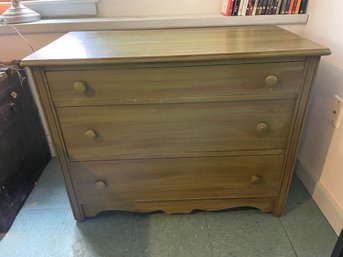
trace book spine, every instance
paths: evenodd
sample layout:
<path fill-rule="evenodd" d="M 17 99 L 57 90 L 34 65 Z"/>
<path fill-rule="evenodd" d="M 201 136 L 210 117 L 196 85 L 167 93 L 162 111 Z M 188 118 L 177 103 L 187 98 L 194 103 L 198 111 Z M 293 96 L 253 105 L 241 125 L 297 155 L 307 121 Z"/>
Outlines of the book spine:
<path fill-rule="evenodd" d="M 273 0 L 269 0 L 269 1 L 266 6 L 265 11 L 266 12 L 263 14 L 268 15 L 270 14 L 271 6 L 273 2 Z"/>
<path fill-rule="evenodd" d="M 276 4 L 277 0 L 273 0 L 270 8 L 269 14 L 271 15 L 275 14 L 276 6 Z"/>
<path fill-rule="evenodd" d="M 248 2 L 247 5 L 246 9 L 243 15 L 245 16 L 249 15 L 249 9 L 251 4 L 251 0 L 246 1 Z"/>
<path fill-rule="evenodd" d="M 268 14 L 271 15 L 272 15 L 274 11 L 274 7 L 276 0 L 272 0 L 270 4 L 270 8 Z"/>
<path fill-rule="evenodd" d="M 293 4 L 295 0 L 291 0 L 289 4 L 288 10 L 288 14 L 291 14 L 293 6 Z"/>
<path fill-rule="evenodd" d="M 222 14 L 224 14 L 226 16 L 232 16 L 232 15 L 234 0 L 224 0 L 223 3 Z"/>
<path fill-rule="evenodd" d="M 250 0 L 249 3 L 248 11 L 247 15 L 252 16 L 253 14 L 253 12 L 256 0 Z"/>
<path fill-rule="evenodd" d="M 276 14 L 280 14 L 281 7 L 282 3 L 282 0 L 278 0 L 278 6 L 277 4 Z"/>
<path fill-rule="evenodd" d="M 228 16 L 228 2 L 230 1 L 226 0 L 224 0 L 222 1 L 221 14 L 222 14 L 226 16 Z"/>
<path fill-rule="evenodd" d="M 266 1 L 263 7 L 262 11 L 262 15 L 265 15 L 267 11 L 267 7 L 269 6 L 270 0 L 266 0 Z"/>
<path fill-rule="evenodd" d="M 245 14 L 247 17 L 250 13 L 250 9 L 252 0 L 248 0 L 248 2 Z"/>
<path fill-rule="evenodd" d="M 263 6 L 265 5 L 266 0 L 260 0 L 259 3 L 257 14 L 260 15 L 262 15 L 263 10 Z"/>
<path fill-rule="evenodd" d="M 240 2 L 238 11 L 237 15 L 240 16 L 242 15 L 242 10 L 245 0 L 241 0 Z"/>
<path fill-rule="evenodd" d="M 280 0 L 276 0 L 274 5 L 273 14 L 277 14 L 278 12 L 277 11 L 279 4 Z"/>
<path fill-rule="evenodd" d="M 242 0 L 235 0 L 235 1 L 232 14 L 235 16 L 239 15 L 238 14 L 239 7 L 240 5 L 240 1 Z"/>
<path fill-rule="evenodd" d="M 238 0 L 231 0 L 231 16 L 235 15 L 233 14 L 234 10 L 234 8 L 235 2 Z"/>
<path fill-rule="evenodd" d="M 296 7 L 299 0 L 294 0 L 293 6 L 292 7 L 291 14 L 295 14 Z"/>
<path fill-rule="evenodd" d="M 242 16 L 246 16 L 246 15 L 248 8 L 248 7 L 250 0 L 245 0 L 242 10 Z"/>
<path fill-rule="evenodd" d="M 245 7 L 245 10 L 243 10 L 243 14 L 244 16 L 249 15 L 249 5 L 250 5 L 252 0 L 247 0 L 244 7 Z"/>
<path fill-rule="evenodd" d="M 288 14 L 288 12 L 291 0 L 286 0 L 285 10 L 284 14 Z"/>
<path fill-rule="evenodd" d="M 303 1 L 299 0 L 297 2 L 296 11 L 295 9 L 295 14 L 298 14 L 300 10 L 301 2 Z"/>
<path fill-rule="evenodd" d="M 255 0 L 255 2 L 252 15 L 256 15 L 258 5 L 260 0 Z"/>
<path fill-rule="evenodd" d="M 285 14 L 285 9 L 287 1 L 288 0 L 283 0 L 282 3 L 281 7 L 280 8 L 280 12 L 278 13 L 282 14 Z"/>
<path fill-rule="evenodd" d="M 302 1 L 299 13 L 302 14 L 306 13 L 307 8 L 308 0 L 302 0 Z"/>

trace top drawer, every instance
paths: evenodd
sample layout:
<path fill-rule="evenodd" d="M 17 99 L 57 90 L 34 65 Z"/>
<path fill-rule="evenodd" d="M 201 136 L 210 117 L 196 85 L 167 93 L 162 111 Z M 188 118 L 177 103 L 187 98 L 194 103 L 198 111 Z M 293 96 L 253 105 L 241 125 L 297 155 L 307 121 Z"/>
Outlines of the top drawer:
<path fill-rule="evenodd" d="M 209 101 L 236 97 L 245 98 L 249 95 L 258 96 L 262 98 L 296 98 L 301 84 L 304 62 L 286 62 L 284 63 L 271 63 L 199 66 L 185 67 L 179 67 L 121 68 L 94 70 L 52 71 L 46 72 L 47 80 L 56 106 L 69 106 L 126 103 L 161 103 Z"/>

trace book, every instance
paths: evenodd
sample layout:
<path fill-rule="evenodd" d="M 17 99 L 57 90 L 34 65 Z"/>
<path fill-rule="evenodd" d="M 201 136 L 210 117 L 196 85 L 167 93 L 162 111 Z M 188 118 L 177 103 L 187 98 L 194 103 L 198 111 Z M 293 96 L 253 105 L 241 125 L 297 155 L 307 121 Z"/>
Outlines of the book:
<path fill-rule="evenodd" d="M 291 14 L 295 14 L 295 12 L 297 4 L 300 0 L 294 0 L 293 6 L 292 7 Z"/>
<path fill-rule="evenodd" d="M 295 14 L 298 14 L 300 10 L 301 2 L 303 1 L 299 0 L 297 2 L 296 10 L 295 8 Z"/>
<path fill-rule="evenodd" d="M 291 0 L 286 0 L 285 11 L 284 9 L 284 14 L 288 14 L 288 12 Z"/>
<path fill-rule="evenodd" d="M 268 15 L 271 15 L 273 10 L 273 5 L 275 1 L 276 0 L 270 0 L 267 7 L 266 8 L 266 13 L 264 14 Z"/>
<path fill-rule="evenodd" d="M 271 5 L 269 14 L 275 14 L 275 12 L 277 4 L 277 0 L 273 0 Z"/>
<path fill-rule="evenodd" d="M 248 5 L 250 1 L 251 0 L 245 0 L 242 10 L 242 16 L 245 16 L 247 11 Z"/>
<path fill-rule="evenodd" d="M 265 6 L 266 0 L 259 0 L 259 4 L 257 8 L 257 15 L 262 15 L 264 4 Z"/>
<path fill-rule="evenodd" d="M 263 7 L 262 11 L 262 15 L 265 15 L 267 11 L 267 7 L 268 7 L 271 0 L 266 0 L 266 1 Z"/>
<path fill-rule="evenodd" d="M 252 16 L 250 15 L 252 15 L 255 2 L 255 0 L 250 0 L 247 2 L 249 2 L 247 6 L 246 15 Z"/>
<path fill-rule="evenodd" d="M 265 15 L 269 15 L 272 7 L 271 7 L 273 3 L 274 0 L 269 0 L 269 1 L 266 6 L 265 11 L 264 15 L 265 13 Z"/>
<path fill-rule="evenodd" d="M 276 0 L 274 4 L 273 13 L 273 14 L 277 14 L 279 12 L 277 11 L 279 6 L 280 0 Z"/>
<path fill-rule="evenodd" d="M 235 16 L 239 15 L 238 14 L 240 4 L 241 0 L 235 0 L 234 4 L 233 9 L 232 15 Z"/>
<path fill-rule="evenodd" d="M 285 14 L 286 4 L 287 4 L 287 0 L 283 0 L 282 3 L 281 7 L 280 8 L 279 14 Z"/>
<path fill-rule="evenodd" d="M 291 14 L 292 12 L 293 5 L 295 0 L 290 0 L 289 7 L 288 8 L 288 12 L 286 13 Z"/>
<path fill-rule="evenodd" d="M 282 0 L 278 0 L 276 12 L 274 13 L 279 14 L 280 14 L 280 12 L 281 6 L 283 1 Z"/>
<path fill-rule="evenodd" d="M 249 0 L 242 0 L 240 5 L 238 15 L 241 16 L 245 16 L 246 14 L 247 4 L 248 6 Z"/>
<path fill-rule="evenodd" d="M 239 6 L 238 12 L 237 15 L 240 16 L 241 16 L 242 12 L 242 10 L 245 0 L 241 0 Z"/>
<path fill-rule="evenodd" d="M 255 0 L 255 2 L 252 15 L 256 15 L 257 9 L 259 2 L 260 1 L 262 0 Z"/>
<path fill-rule="evenodd" d="M 303 14 L 306 13 L 307 8 L 308 0 L 302 0 L 301 6 L 300 7 L 299 14 Z"/>
<path fill-rule="evenodd" d="M 226 16 L 232 16 L 232 12 L 233 8 L 234 0 L 223 0 L 222 5 L 221 13 Z"/>
<path fill-rule="evenodd" d="M 251 3 L 252 0 L 248 0 L 248 2 L 244 15 L 246 16 L 250 15 L 249 14 Z"/>

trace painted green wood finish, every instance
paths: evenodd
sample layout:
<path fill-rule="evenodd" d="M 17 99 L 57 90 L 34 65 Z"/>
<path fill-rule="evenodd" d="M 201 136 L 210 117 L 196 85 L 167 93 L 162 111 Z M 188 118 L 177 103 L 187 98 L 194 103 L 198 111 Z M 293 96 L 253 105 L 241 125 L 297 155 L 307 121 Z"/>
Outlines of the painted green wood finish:
<path fill-rule="evenodd" d="M 180 60 L 190 61 L 195 60 L 209 60 L 230 59 L 278 57 L 321 55 L 331 54 L 329 49 L 276 26 L 253 26 L 249 27 L 228 27 L 193 29 L 145 30 L 135 31 L 107 31 L 71 32 L 63 36 L 54 42 L 36 52 L 23 60 L 21 65 L 28 66 L 37 66 L 91 64 L 102 64 L 136 62 L 150 62 Z"/>
<path fill-rule="evenodd" d="M 124 31 L 71 32 L 23 60 L 22 64 L 31 68 L 61 166 L 75 218 L 80 221 L 105 210 L 150 211 L 162 210 L 167 212 L 188 213 L 195 209 L 218 210 L 233 207 L 252 206 L 279 216 L 283 213 L 292 176 L 298 142 L 310 91 L 322 55 L 331 54 L 329 49 L 275 26 L 183 29 Z M 212 199 L 180 199 L 173 201 L 160 198 L 149 202 L 149 190 L 137 196 L 135 208 L 130 201 L 116 201 L 115 206 L 110 199 L 125 199 L 125 190 L 111 190 L 122 184 L 111 170 L 111 166 L 118 157 L 128 163 L 140 159 L 133 173 L 124 165 L 121 171 L 124 175 L 143 174 L 149 178 L 144 182 L 134 176 L 130 183 L 139 183 L 142 188 L 153 187 L 145 182 L 157 181 L 161 184 L 169 185 L 168 179 L 177 176 L 176 169 L 171 169 L 162 177 L 148 168 L 154 166 L 156 171 L 165 171 L 165 164 L 172 161 L 189 179 L 181 181 L 179 186 L 194 190 L 193 195 L 211 195 L 219 185 L 210 179 L 221 171 L 225 165 L 215 169 L 219 157 L 232 158 L 241 168 L 230 169 L 230 176 L 236 179 L 224 183 L 228 190 Z M 272 164 L 277 154 L 278 179 L 271 179 L 274 189 L 263 195 L 263 178 L 257 169 L 248 176 L 239 176 L 246 171 L 244 164 L 254 155 Z M 72 176 L 77 165 L 93 161 L 92 168 L 82 170 L 94 174 L 94 179 L 88 184 Z M 93 192 L 94 188 L 108 192 L 105 200 L 100 192 L 93 194 L 95 201 L 91 204 L 82 202 L 87 192 Z M 197 176 L 203 160 L 213 164 L 206 171 L 206 177 Z M 230 193 L 229 189 L 238 184 L 244 186 L 241 192 L 242 198 Z M 176 187 L 166 187 L 169 197 Z M 106 170 L 106 177 L 101 176 L 101 169 Z M 204 184 L 208 185 L 205 190 L 198 186 Z M 256 194 L 256 186 L 261 188 Z M 267 132 L 260 135 L 255 132 Z"/>

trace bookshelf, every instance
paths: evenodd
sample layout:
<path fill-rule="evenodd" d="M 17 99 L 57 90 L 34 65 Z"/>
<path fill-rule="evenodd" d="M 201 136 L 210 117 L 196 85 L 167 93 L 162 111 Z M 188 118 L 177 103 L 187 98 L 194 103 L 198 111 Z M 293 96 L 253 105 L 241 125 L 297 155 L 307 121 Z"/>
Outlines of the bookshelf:
<path fill-rule="evenodd" d="M 222 0 L 221 13 L 226 16 L 253 16 L 258 15 L 293 14 L 305 14 L 307 9 L 308 0 Z"/>

